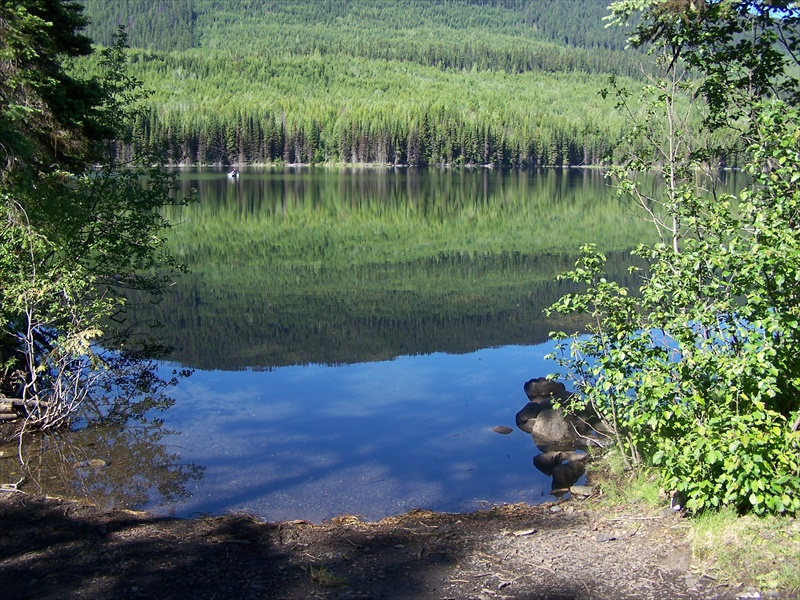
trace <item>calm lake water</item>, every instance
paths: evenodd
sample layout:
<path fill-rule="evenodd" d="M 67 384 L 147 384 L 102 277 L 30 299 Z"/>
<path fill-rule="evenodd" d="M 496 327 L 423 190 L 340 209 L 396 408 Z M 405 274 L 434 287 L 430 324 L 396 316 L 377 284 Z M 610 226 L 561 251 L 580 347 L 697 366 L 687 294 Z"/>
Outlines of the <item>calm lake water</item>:
<path fill-rule="evenodd" d="M 377 519 L 416 507 L 441 511 L 469 511 L 501 503 L 550 501 L 551 479 L 533 468 L 532 459 L 539 452 L 530 436 L 515 428 L 515 413 L 525 405 L 524 381 L 556 371 L 556 364 L 545 361 L 550 330 L 579 330 L 583 323 L 546 320 L 541 311 L 568 290 L 554 276 L 573 265 L 581 243 L 594 242 L 609 255 L 609 272 L 626 283 L 630 248 L 647 239 L 650 230 L 615 199 L 599 173 L 591 170 L 524 172 L 351 169 L 244 169 L 238 182 L 215 170 L 183 171 L 180 185 L 199 190 L 200 203 L 168 214 L 177 225 L 171 233 L 170 247 L 191 268 L 160 307 L 132 306 L 129 321 L 160 321 L 160 337 L 175 348 L 161 373 L 190 367 L 195 372 L 170 391 L 175 405 L 124 425 L 87 429 L 35 440 L 28 447 L 30 488 L 175 516 L 246 511 L 270 520 L 305 519 L 317 522 L 343 513 Z M 0 481 L 15 481 L 21 475 L 17 461 L 0 458 Z M 507 436 L 492 431 L 499 424 L 515 429 Z"/>

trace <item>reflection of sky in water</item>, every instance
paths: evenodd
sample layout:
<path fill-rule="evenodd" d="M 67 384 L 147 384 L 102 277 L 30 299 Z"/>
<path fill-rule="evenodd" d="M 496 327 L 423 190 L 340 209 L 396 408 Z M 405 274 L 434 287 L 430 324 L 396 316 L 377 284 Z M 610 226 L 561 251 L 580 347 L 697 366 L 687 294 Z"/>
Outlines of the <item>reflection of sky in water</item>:
<path fill-rule="evenodd" d="M 184 460 L 206 466 L 204 479 L 190 483 L 191 499 L 175 507 L 146 507 L 183 516 L 198 512 L 221 513 L 231 510 L 247 510 L 271 520 L 303 518 L 315 521 L 341 514 L 357 514 L 373 520 L 416 507 L 442 511 L 474 510 L 488 503 L 549 500 L 550 479 L 533 468 L 532 457 L 538 452 L 531 437 L 515 428 L 511 435 L 501 435 L 490 430 L 495 425 L 514 426 L 515 413 L 527 403 L 523 382 L 555 370 L 555 363 L 543 361 L 550 345 L 526 347 L 512 346 L 460 355 L 439 354 L 399 358 L 392 361 L 333 367 L 315 365 L 286 367 L 266 372 L 197 371 L 175 389 L 176 405 L 164 414 L 167 426 L 183 432 L 172 441 Z"/>

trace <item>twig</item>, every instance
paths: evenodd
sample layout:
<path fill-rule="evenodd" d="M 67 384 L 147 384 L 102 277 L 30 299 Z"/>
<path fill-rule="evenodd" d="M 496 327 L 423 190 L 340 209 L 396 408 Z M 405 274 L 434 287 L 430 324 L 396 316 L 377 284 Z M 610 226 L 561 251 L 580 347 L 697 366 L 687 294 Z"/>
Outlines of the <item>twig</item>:
<path fill-rule="evenodd" d="M 540 568 L 545 570 L 553 574 L 554 575 L 558 576 L 558 573 L 551 568 L 548 567 L 542 564 L 531 564 L 532 567 L 536 568 Z M 514 579 L 514 582 L 515 581 L 521 577 L 529 576 L 531 575 L 525 574 Z"/>
<path fill-rule="evenodd" d="M 25 481 L 25 477 L 23 475 L 16 483 L 12 483 L 0 484 L 0 492 L 15 492 L 24 494 L 28 494 L 18 487 Z"/>

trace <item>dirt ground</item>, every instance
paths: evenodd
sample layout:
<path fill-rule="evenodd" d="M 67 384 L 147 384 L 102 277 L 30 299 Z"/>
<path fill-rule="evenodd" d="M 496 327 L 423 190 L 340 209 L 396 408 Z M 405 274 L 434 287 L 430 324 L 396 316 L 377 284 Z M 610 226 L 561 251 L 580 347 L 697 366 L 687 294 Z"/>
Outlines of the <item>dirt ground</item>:
<path fill-rule="evenodd" d="M 642 514 L 633 506 L 609 508 L 591 500 L 576 500 L 536 506 L 511 505 L 471 514 L 446 514 L 417 511 L 371 524 L 343 516 L 319 526 L 303 522 L 265 523 L 246 515 L 185 520 L 162 518 L 131 511 L 102 511 L 93 506 L 59 499 L 35 497 L 17 492 L 0 492 L 0 595 L 4 600 L 73 598 L 246 599 L 356 599 L 360 598 L 503 599 L 658 599 L 759 597 L 743 587 L 728 586 L 693 568 L 687 537 L 688 525 L 679 514 Z"/>

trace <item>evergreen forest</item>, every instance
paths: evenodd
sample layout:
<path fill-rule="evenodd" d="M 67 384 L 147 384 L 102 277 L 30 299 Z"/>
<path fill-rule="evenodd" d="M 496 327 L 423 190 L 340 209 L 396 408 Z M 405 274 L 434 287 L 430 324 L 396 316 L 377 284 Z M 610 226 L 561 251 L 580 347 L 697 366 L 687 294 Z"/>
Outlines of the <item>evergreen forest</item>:
<path fill-rule="evenodd" d="M 125 155 L 166 142 L 185 164 L 296 164 L 369 163 L 424 166 L 469 165 L 524 167 L 598 164 L 622 136 L 622 120 L 613 107 L 613 100 L 599 95 L 612 76 L 624 82 L 643 78 L 644 54 L 626 47 L 624 28 L 605 26 L 606 0 L 324 0 L 161 0 L 155 3 L 132 0 L 82 0 L 91 23 L 86 33 L 99 44 L 109 44 L 119 25 L 129 33 L 131 75 L 143 81 L 152 94 L 143 104 L 132 139 L 119 151 Z M 89 57 L 75 67 L 93 73 L 97 63 Z"/>

